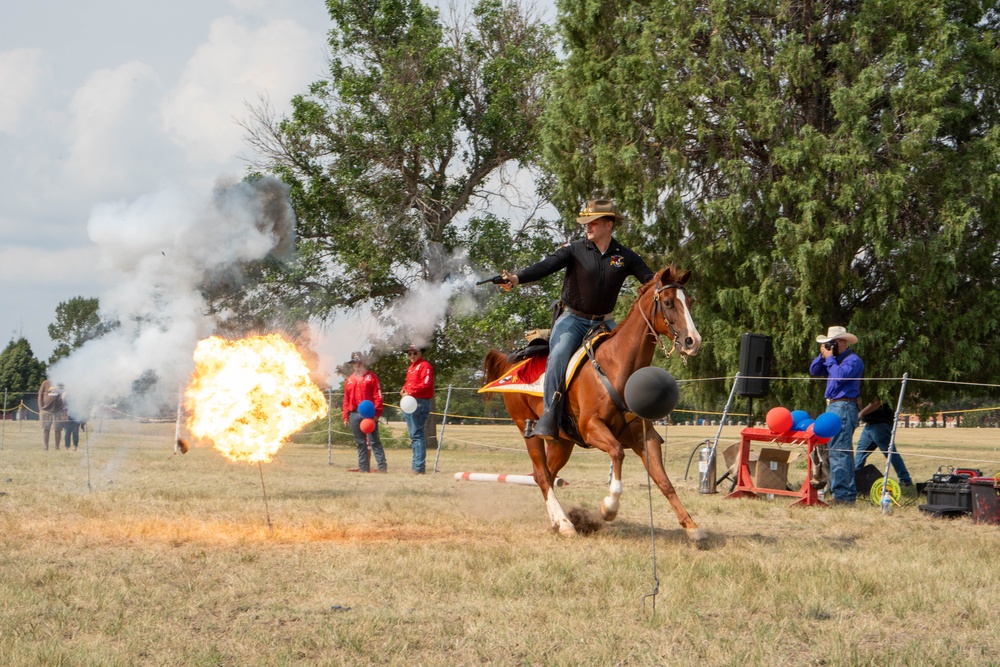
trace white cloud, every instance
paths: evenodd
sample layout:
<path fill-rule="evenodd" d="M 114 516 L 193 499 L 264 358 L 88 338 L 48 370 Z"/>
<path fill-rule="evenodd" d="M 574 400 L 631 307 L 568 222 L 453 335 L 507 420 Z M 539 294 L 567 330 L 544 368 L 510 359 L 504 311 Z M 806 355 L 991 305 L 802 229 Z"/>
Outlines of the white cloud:
<path fill-rule="evenodd" d="M 75 93 L 69 105 L 71 142 L 67 170 L 74 182 L 95 196 L 108 196 L 113 193 L 132 192 L 137 187 L 149 186 L 151 180 L 154 184 L 163 166 L 164 141 L 159 138 L 159 120 L 157 115 L 164 88 L 157 74 L 142 62 L 132 61 L 114 69 L 96 70 Z"/>
<path fill-rule="evenodd" d="M 19 121 L 31 102 L 36 96 L 43 80 L 49 73 L 44 54 L 40 49 L 28 48 L 0 52 L 0 125 L 0 132 L 12 134 L 16 131 Z"/>
<path fill-rule="evenodd" d="M 320 55 L 314 37 L 296 22 L 289 20 L 270 21 L 257 28 L 252 28 L 230 16 L 213 20 L 208 41 L 199 47 L 188 63 L 177 88 L 170 93 L 163 110 L 165 126 L 171 137 L 185 149 L 189 160 L 227 162 L 243 148 L 243 131 L 235 119 L 247 117 L 245 102 L 254 102 L 261 93 L 283 105 L 316 77 Z"/>

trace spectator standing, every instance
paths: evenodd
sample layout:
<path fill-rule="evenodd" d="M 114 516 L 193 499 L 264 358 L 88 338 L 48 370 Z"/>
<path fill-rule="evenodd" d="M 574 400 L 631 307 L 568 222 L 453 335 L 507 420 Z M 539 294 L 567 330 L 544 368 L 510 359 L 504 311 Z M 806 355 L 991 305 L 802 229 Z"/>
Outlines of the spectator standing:
<path fill-rule="evenodd" d="M 417 408 L 411 413 L 404 413 L 412 448 L 411 474 L 424 474 L 426 465 L 426 445 L 425 428 L 431 408 L 431 402 L 434 395 L 434 370 L 430 362 L 423 358 L 422 351 L 413 344 L 405 349 L 409 362 L 404 386 L 401 391 L 402 396 L 411 396 L 416 400 Z"/>
<path fill-rule="evenodd" d="M 894 411 L 877 398 L 859 411 L 859 419 L 864 425 L 857 447 L 854 463 L 855 469 L 859 469 L 864 466 L 868 455 L 877 448 L 883 452 L 890 461 L 900 483 L 904 487 L 912 486 L 912 479 L 899 452 L 894 448 L 890 458 L 889 449 L 895 415 Z"/>
<path fill-rule="evenodd" d="M 864 366 L 860 357 L 850 349 L 850 345 L 858 342 L 858 338 L 841 326 L 831 326 L 826 335 L 817 336 L 816 341 L 821 345 L 820 354 L 810 363 L 809 375 L 828 378 L 825 393 L 827 412 L 837 415 L 841 422 L 841 430 L 825 445 L 818 445 L 816 449 L 821 459 L 821 478 L 812 480 L 814 485 L 821 485 L 828 469 L 828 482 L 833 502 L 840 504 L 854 504 L 857 494 L 855 480 L 853 445 L 853 434 L 858 425 L 858 399 Z"/>
<path fill-rule="evenodd" d="M 76 419 L 70 408 L 70 401 L 67 397 L 66 392 L 62 392 L 61 396 L 63 405 L 60 420 L 64 434 L 64 447 L 68 452 L 72 443 L 72 450 L 77 450 L 79 442 L 79 435 L 81 427 L 85 427 L 85 422 L 81 420 Z"/>
<path fill-rule="evenodd" d="M 58 424 L 59 416 L 62 410 L 62 398 L 58 389 L 50 380 L 46 379 L 42 383 L 38 391 L 38 403 L 40 419 L 43 435 L 44 450 L 49 450 L 50 431 L 56 426 L 55 445 L 56 450 L 60 449 L 61 428 Z"/>
<path fill-rule="evenodd" d="M 384 408 L 380 383 L 376 375 L 367 368 L 367 361 L 360 351 L 351 354 L 351 362 L 353 373 L 346 378 L 344 386 L 343 413 L 343 423 L 351 428 L 357 448 L 358 462 L 358 472 L 370 472 L 370 455 L 374 453 L 379 473 L 387 472 L 387 462 L 379 434 L 378 423 Z M 365 400 L 372 401 L 375 409 L 375 429 L 368 435 L 361 430 L 361 422 L 364 418 L 358 411 L 358 406 Z"/>

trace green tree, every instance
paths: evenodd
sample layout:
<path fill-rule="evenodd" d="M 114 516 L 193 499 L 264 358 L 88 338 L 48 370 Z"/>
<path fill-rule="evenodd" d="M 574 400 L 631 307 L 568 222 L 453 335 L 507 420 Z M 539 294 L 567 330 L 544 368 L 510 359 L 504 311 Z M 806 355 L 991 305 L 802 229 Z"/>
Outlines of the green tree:
<path fill-rule="evenodd" d="M 91 339 L 99 337 L 118 325 L 101 319 L 99 312 L 99 298 L 86 298 L 77 296 L 58 304 L 56 308 L 56 322 L 48 325 L 48 332 L 51 339 L 56 343 L 56 347 L 49 359 L 49 364 L 53 364 L 60 359 L 65 357 Z"/>
<path fill-rule="evenodd" d="M 3 406 L 5 411 L 18 406 L 24 395 L 37 391 L 45 377 L 46 365 L 42 362 L 35 358 L 29 342 L 22 337 L 16 340 L 11 340 L 0 354 L 0 391 L 7 390 L 7 399 Z"/>
<path fill-rule="evenodd" d="M 530 165 L 536 154 L 544 80 L 554 61 L 553 31 L 514 2 L 479 0 L 467 24 L 445 27 L 436 11 L 417 0 L 385 0 L 378 2 L 327 0 L 333 26 L 329 33 L 332 52 L 329 77 L 312 85 L 307 93 L 294 97 L 290 117 L 277 119 L 262 105 L 247 125 L 249 143 L 260 157 L 257 167 L 275 174 L 288 183 L 297 218 L 298 262 L 263 267 L 258 288 L 246 294 L 257 301 L 249 309 L 280 309 L 292 318 L 330 318 L 340 311 L 361 306 L 383 312 L 418 282 L 441 282 L 470 271 L 450 260 L 458 247 L 468 239 L 466 214 L 489 201 L 489 183 L 496 184 L 510 164 Z"/>
<path fill-rule="evenodd" d="M 612 193 L 640 224 L 623 231 L 637 246 L 664 251 L 695 272 L 696 317 L 707 344 L 690 367 L 695 375 L 734 373 L 738 365 L 738 334 L 752 330 L 774 336 L 776 375 L 802 375 L 816 350 L 813 338 L 832 324 L 844 325 L 859 334 L 868 375 L 992 381 L 1000 370 L 1000 356 L 994 353 L 1000 302 L 998 190 L 1000 155 L 1000 52 L 996 39 L 999 18 L 996 3 L 977 0 L 868 0 L 815 3 L 808 0 L 621 0 L 561 1 L 558 6 L 568 59 L 555 78 L 544 124 L 546 162 L 557 180 L 555 200 L 564 204 L 598 191 Z M 779 399 L 800 401 L 817 392 L 806 383 L 788 383 Z M 927 397 L 937 392 L 936 384 L 913 386 Z"/>

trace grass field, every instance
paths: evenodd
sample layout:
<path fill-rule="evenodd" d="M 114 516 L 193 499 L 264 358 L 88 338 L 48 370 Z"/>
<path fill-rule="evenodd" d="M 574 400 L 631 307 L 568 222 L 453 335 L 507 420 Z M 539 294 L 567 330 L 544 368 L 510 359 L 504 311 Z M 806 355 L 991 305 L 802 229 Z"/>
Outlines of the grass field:
<path fill-rule="evenodd" d="M 689 482 L 681 482 L 690 450 L 716 427 L 669 427 L 666 466 L 689 510 L 711 536 L 706 550 L 691 547 L 663 497 L 653 490 L 653 544 L 645 473 L 634 455 L 627 458 L 620 518 L 594 535 L 567 540 L 548 532 L 545 510 L 537 488 L 453 481 L 455 471 L 530 473 L 527 457 L 513 427 L 447 426 L 437 474 L 410 476 L 408 450 L 389 450 L 389 475 L 345 473 L 357 462 L 352 448 L 288 444 L 263 468 L 230 462 L 208 447 L 173 456 L 173 424 L 94 423 L 78 451 L 42 451 L 38 424 L 6 425 L 0 457 L 0 665 L 768 665 L 999 665 L 1000 527 L 928 518 L 911 505 L 885 517 L 875 508 L 789 508 L 790 500 L 734 500 L 697 493 L 697 465 Z M 941 465 L 974 462 L 992 474 L 1000 467 L 1000 432 L 983 429 L 909 429 L 898 436 L 915 480 L 925 480 Z M 558 492 L 564 507 L 596 508 L 603 495 L 609 460 L 603 453 L 578 450 L 562 474 L 571 484 Z M 739 429 L 726 427 L 722 443 L 735 441 Z M 805 475 L 801 465 L 792 470 L 793 481 Z"/>

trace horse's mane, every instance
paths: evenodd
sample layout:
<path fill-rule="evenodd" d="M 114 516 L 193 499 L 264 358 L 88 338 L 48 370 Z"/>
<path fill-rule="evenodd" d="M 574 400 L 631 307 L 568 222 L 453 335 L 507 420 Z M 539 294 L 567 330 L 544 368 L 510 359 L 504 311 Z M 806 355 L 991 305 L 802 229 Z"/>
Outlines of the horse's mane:
<path fill-rule="evenodd" d="M 485 374 L 485 378 L 484 385 L 501 377 L 510 366 L 505 355 L 497 350 L 491 349 L 486 356 L 483 369 Z"/>
<path fill-rule="evenodd" d="M 633 315 L 641 301 L 643 296 L 653 287 L 655 283 L 666 284 L 677 282 L 682 278 L 683 272 L 679 271 L 674 264 L 670 264 L 665 267 L 654 274 L 653 278 L 641 285 L 638 289 L 637 297 L 633 302 L 628 312 L 616 328 L 609 333 L 608 339 L 612 338 L 621 329 L 621 325 Z"/>

